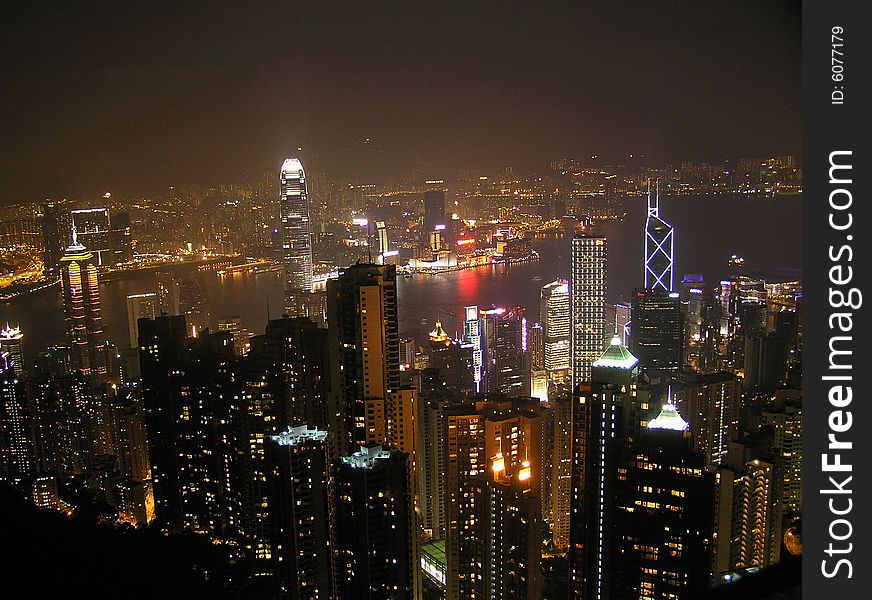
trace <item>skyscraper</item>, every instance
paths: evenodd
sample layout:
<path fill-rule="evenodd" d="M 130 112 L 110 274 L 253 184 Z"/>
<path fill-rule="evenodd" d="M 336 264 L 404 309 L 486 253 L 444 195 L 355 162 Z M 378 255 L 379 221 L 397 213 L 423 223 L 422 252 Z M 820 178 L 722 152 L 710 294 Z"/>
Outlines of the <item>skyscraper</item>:
<path fill-rule="evenodd" d="M 401 600 L 413 600 L 419 597 L 421 584 L 418 533 L 409 477 L 408 458 L 406 454 L 377 445 L 360 446 L 359 451 L 339 459 L 335 464 L 335 544 L 336 584 L 338 597 L 371 600 L 390 598 Z"/>
<path fill-rule="evenodd" d="M 610 572 L 604 574 L 603 598 L 621 599 L 638 598 L 673 598 L 679 600 L 693 600 L 704 596 L 710 584 L 711 555 L 713 540 L 714 475 L 705 470 L 705 456 L 692 450 L 689 428 L 672 404 L 666 402 L 658 415 L 641 430 L 625 468 L 625 477 L 620 477 L 623 466 L 619 467 L 614 500 L 607 498 L 605 502 L 613 502 L 617 508 L 612 530 L 606 534 L 614 538 L 611 556 L 603 560 Z"/>
<path fill-rule="evenodd" d="M 28 473 L 34 469 L 34 456 L 26 387 L 24 381 L 18 379 L 8 354 L 4 352 L 0 354 L 0 473 L 21 474 Z"/>
<path fill-rule="evenodd" d="M 400 389 L 399 348 L 396 284 L 396 268 L 392 265 L 357 264 L 341 271 L 339 278 L 328 281 L 328 338 L 331 355 L 330 364 L 332 385 L 329 412 L 331 430 L 336 436 L 340 454 L 349 454 L 356 448 L 370 442 L 382 443 L 392 437 L 398 421 L 396 397 Z"/>
<path fill-rule="evenodd" d="M 488 467 L 473 483 L 472 492 L 476 497 L 477 517 L 475 523 L 478 537 L 476 564 L 480 566 L 477 582 L 476 598 L 503 600 L 519 598 L 540 599 L 542 594 L 541 561 L 541 496 L 533 485 L 535 469 L 541 468 L 527 460 L 513 466 L 508 465 L 501 452 L 489 459 Z"/>
<path fill-rule="evenodd" d="M 570 346 L 571 342 L 571 322 L 569 282 L 563 279 L 559 279 L 542 287 L 540 294 L 540 317 L 544 332 L 544 364 L 548 377 L 557 382 L 561 382 L 568 377 L 571 360 Z"/>
<path fill-rule="evenodd" d="M 223 372 L 219 372 L 218 365 L 233 358 L 231 335 L 223 332 L 187 339 L 185 316 L 162 316 L 153 320 L 143 319 L 139 320 L 139 344 L 142 379 L 142 391 L 148 431 L 148 444 L 155 503 L 155 519 L 160 528 L 175 532 L 186 529 L 196 532 L 214 534 L 222 529 L 222 511 L 219 494 L 221 480 L 218 445 L 216 437 L 216 418 L 221 416 L 216 394 L 216 385 Z"/>
<path fill-rule="evenodd" d="M 425 239 L 428 240 L 431 233 L 435 231 L 440 224 L 444 229 L 446 225 L 445 200 L 445 192 L 441 186 L 445 183 L 441 180 L 427 181 L 428 189 L 424 193 L 424 211 L 423 226 Z"/>
<path fill-rule="evenodd" d="M 330 542 L 333 500 L 330 496 L 332 481 L 328 432 L 301 425 L 269 437 L 266 442 L 266 455 L 268 490 L 267 511 L 259 511 L 268 514 L 271 538 L 264 544 L 263 551 L 272 564 L 275 581 L 275 598 L 296 600 L 333 598 L 332 550 Z"/>
<path fill-rule="evenodd" d="M 569 566 L 570 574 L 570 596 L 573 600 L 608 598 L 608 574 L 613 553 L 616 510 L 611 500 L 615 497 L 619 468 L 627 467 L 631 441 L 638 435 L 643 419 L 635 381 L 638 373 L 638 360 L 615 337 L 611 344 L 591 366 L 591 381 L 575 385 L 572 400 L 572 497 L 571 501 Z"/>
<path fill-rule="evenodd" d="M 97 270 L 93 260 L 93 254 L 78 241 L 74 230 L 73 242 L 67 249 L 60 261 L 62 293 L 68 342 L 73 350 L 74 366 L 84 375 L 99 379 L 107 374 L 106 355 L 106 342 L 103 336 L 102 322 Z"/>
<path fill-rule="evenodd" d="M 632 320 L 630 326 L 631 331 L 629 348 L 634 355 L 638 357 L 640 370 L 662 377 L 667 377 L 678 372 L 682 365 L 683 333 L 684 318 L 682 314 L 679 294 L 675 292 L 667 292 L 659 288 L 654 290 L 635 289 L 632 301 Z"/>
<path fill-rule="evenodd" d="M 600 356 L 606 344 L 605 329 L 605 298 L 607 282 L 607 241 L 605 237 L 582 235 L 578 235 L 572 239 L 571 294 L 572 334 L 571 344 L 572 370 L 572 388 L 590 380 L 592 363 Z"/>
<path fill-rule="evenodd" d="M 536 497 L 536 521 L 541 523 L 542 499 L 547 486 L 549 457 L 544 452 L 544 422 L 547 411 L 535 398 L 507 398 L 502 395 L 493 395 L 472 404 L 458 404 L 444 408 L 440 423 L 445 446 L 441 458 L 443 465 L 446 536 L 446 599 L 451 600 L 485 597 L 482 585 L 498 572 L 492 564 L 484 564 L 482 545 L 494 540 L 493 533 L 485 530 L 496 509 L 489 508 L 491 500 L 499 501 L 502 507 L 497 512 L 507 509 L 502 503 L 515 495 L 511 490 L 488 488 L 487 471 L 501 470 L 510 475 L 516 474 L 526 491 L 515 499 Z M 502 550 L 490 550 L 489 560 L 498 564 L 520 560 L 518 553 L 527 553 L 529 538 L 524 538 L 524 548 L 514 547 L 508 540 Z M 534 534 L 536 551 L 541 553 L 541 539 Z M 523 512 L 534 510 L 528 504 Z M 529 574 L 535 579 L 535 571 Z"/>
<path fill-rule="evenodd" d="M 288 158 L 282 164 L 280 176 L 280 205 L 282 258 L 286 295 L 290 297 L 302 293 L 311 293 L 313 285 L 313 266 L 309 219 L 309 204 L 304 169 L 298 158 Z"/>
<path fill-rule="evenodd" d="M 647 215 L 645 230 L 645 289 L 650 290 L 660 289 L 666 292 L 673 292 L 673 272 L 674 230 L 672 226 L 661 218 L 659 214 L 659 182 L 658 180 L 656 195 L 652 198 L 649 180 Z"/>

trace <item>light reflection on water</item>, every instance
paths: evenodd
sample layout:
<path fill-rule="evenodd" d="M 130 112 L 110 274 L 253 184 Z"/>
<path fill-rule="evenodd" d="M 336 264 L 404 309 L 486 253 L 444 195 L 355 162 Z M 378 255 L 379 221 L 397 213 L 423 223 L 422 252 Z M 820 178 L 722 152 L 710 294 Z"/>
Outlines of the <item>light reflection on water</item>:
<path fill-rule="evenodd" d="M 662 198 L 661 213 L 676 229 L 676 282 L 685 273 L 702 273 L 708 282 L 714 282 L 725 276 L 727 259 L 734 252 L 744 256 L 748 265 L 762 271 L 776 271 L 783 277 L 796 276 L 800 265 L 801 198 L 797 197 L 770 199 L 714 197 Z M 500 265 L 437 275 L 418 275 L 408 280 L 399 278 L 400 335 L 413 337 L 422 344 L 437 317 L 450 334 L 462 331 L 464 305 L 525 306 L 530 322 L 538 320 L 538 289 L 557 278 L 569 276 L 569 239 L 538 241 L 535 246 L 542 257 L 539 261 L 508 266 Z M 266 325 L 268 305 L 272 318 L 280 316 L 283 296 L 281 277 L 278 273 L 218 275 L 214 272 L 201 273 L 213 320 L 222 315 L 241 315 L 243 327 L 258 334 Z M 603 224 L 601 232 L 609 239 L 608 301 L 617 302 L 629 297 L 633 287 L 641 284 L 645 201 L 642 197 L 627 207 L 630 214 L 623 222 Z M 0 323 L 20 323 L 25 335 L 25 353 L 31 356 L 53 341 L 63 341 L 63 316 L 57 287 L 0 305 Z M 122 279 L 101 284 L 104 326 L 108 339 L 122 348 L 128 344 L 126 295 L 154 291 L 154 276 L 150 273 L 134 273 Z"/>

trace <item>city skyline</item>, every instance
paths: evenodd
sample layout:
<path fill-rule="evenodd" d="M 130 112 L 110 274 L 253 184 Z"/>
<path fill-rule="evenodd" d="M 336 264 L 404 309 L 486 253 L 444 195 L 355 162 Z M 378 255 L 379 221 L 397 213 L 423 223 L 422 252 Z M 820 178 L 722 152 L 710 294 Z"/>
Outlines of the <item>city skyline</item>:
<path fill-rule="evenodd" d="M 799 122 L 799 2 L 571 3 L 553 7 L 483 2 L 403 7 L 267 1 L 239 7 L 195 2 L 186 5 L 14 7 L 0 25 L 1 71 L 11 90 L 0 99 L 0 124 L 9 139 L 0 155 L 0 369 L 0 513 L 32 531 L 11 540 L 36 559 L 16 573 L 76 592 L 197 597 L 237 600 L 688 600 L 800 593 L 803 532 L 803 454 L 803 347 L 811 325 L 802 263 L 804 180 Z"/>

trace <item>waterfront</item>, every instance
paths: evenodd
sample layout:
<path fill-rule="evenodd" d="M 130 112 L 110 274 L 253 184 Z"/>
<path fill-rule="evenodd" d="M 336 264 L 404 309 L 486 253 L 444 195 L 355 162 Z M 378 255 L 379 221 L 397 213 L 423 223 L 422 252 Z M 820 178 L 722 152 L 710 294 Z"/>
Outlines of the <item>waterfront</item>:
<path fill-rule="evenodd" d="M 749 268 L 779 279 L 799 278 L 800 255 L 801 197 L 778 198 L 707 196 L 666 198 L 661 199 L 661 214 L 676 227 L 676 274 L 701 273 L 710 284 L 727 274 L 727 259 L 734 252 L 744 257 Z M 451 334 L 461 331 L 464 305 L 526 306 L 530 321 L 537 320 L 539 287 L 559 277 L 569 277 L 569 238 L 537 241 L 534 246 L 541 258 L 537 261 L 464 270 L 436 275 L 415 275 L 410 279 L 398 278 L 401 335 L 413 337 L 421 344 L 436 318 L 442 319 L 446 330 Z M 213 320 L 224 315 L 240 315 L 243 327 L 254 333 L 263 332 L 268 313 L 274 318 L 280 316 L 283 297 L 281 275 L 273 272 L 254 274 L 239 272 L 222 275 L 212 271 L 200 273 Z M 599 229 L 609 240 L 608 298 L 611 303 L 628 299 L 633 288 L 642 284 L 642 248 L 645 213 L 644 198 L 627 199 L 628 216 L 624 221 L 603 223 Z M 25 354 L 30 357 L 50 343 L 64 341 L 64 326 L 58 286 L 0 304 L 0 322 L 20 323 L 25 336 Z M 100 284 L 106 338 L 122 348 L 129 342 L 125 296 L 154 290 L 154 274 L 147 272 L 137 272 Z"/>

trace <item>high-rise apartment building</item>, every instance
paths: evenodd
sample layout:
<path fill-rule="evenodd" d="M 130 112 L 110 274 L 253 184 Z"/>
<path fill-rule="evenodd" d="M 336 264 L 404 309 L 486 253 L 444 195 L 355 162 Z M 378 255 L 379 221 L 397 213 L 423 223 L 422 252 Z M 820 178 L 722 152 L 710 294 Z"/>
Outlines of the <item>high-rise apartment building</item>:
<path fill-rule="evenodd" d="M 332 385 L 329 409 L 330 429 L 336 435 L 339 452 L 346 455 L 361 445 L 373 442 L 382 443 L 394 435 L 397 425 L 399 408 L 397 399 L 400 389 L 399 348 L 396 284 L 396 268 L 392 265 L 357 264 L 341 271 L 339 278 L 328 281 L 328 339 L 331 356 L 330 364 Z"/>
<path fill-rule="evenodd" d="M 573 388 L 590 380 L 592 363 L 601 355 L 606 344 L 605 313 L 605 300 L 607 281 L 607 241 L 605 237 L 585 235 L 578 235 L 572 239 L 572 257 L 570 291 L 571 295 L 571 313 L 572 335 L 571 341 L 572 383 Z"/>
<path fill-rule="evenodd" d="M 330 495 L 332 484 L 332 471 L 330 461 L 330 442 L 327 432 L 300 425 L 267 438 L 265 447 L 267 468 L 268 497 L 262 519 L 269 519 L 270 535 L 261 549 L 272 565 L 275 598 L 298 600 L 333 598 L 333 562 L 331 536 L 333 500 Z"/>
<path fill-rule="evenodd" d="M 421 584 L 418 529 L 409 476 L 408 456 L 404 453 L 386 449 L 379 445 L 363 445 L 356 453 L 339 458 L 335 464 L 334 500 L 335 504 L 334 557 L 336 568 L 336 589 L 338 597 L 371 600 L 390 598 L 414 600 L 419 597 Z"/>

